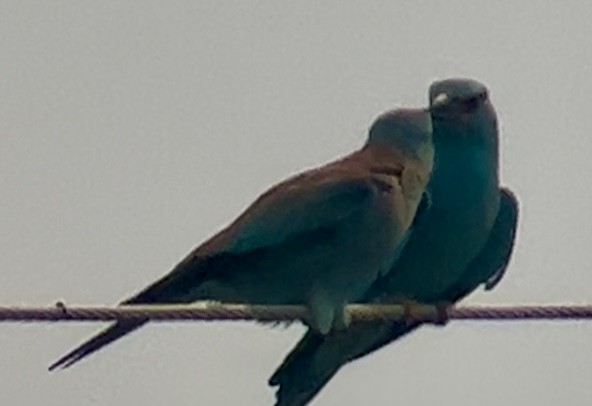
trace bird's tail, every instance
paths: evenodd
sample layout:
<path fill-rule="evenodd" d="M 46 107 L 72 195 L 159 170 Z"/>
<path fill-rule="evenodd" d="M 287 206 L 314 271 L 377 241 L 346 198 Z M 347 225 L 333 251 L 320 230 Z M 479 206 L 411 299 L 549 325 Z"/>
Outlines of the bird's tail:
<path fill-rule="evenodd" d="M 276 393 L 276 406 L 303 406 L 307 404 L 314 398 L 339 370 L 342 366 L 375 350 L 387 343 L 401 337 L 415 329 L 419 324 L 412 325 L 402 322 L 365 324 L 353 325 L 345 331 L 334 333 L 324 337 L 315 334 L 309 331 L 290 353 L 268 381 L 271 386 L 278 386 Z"/>
<path fill-rule="evenodd" d="M 137 329 L 147 322 L 147 319 L 141 319 L 137 320 L 131 320 L 119 321 L 114 324 L 68 353 L 53 363 L 48 367 L 49 371 L 59 368 L 63 369 L 67 368 L 106 345 L 131 332 Z"/>
<path fill-rule="evenodd" d="M 51 371 L 57 368 L 64 369 L 69 367 L 105 346 L 125 335 L 139 328 L 149 321 L 147 319 L 133 319 L 118 321 L 57 360 L 47 368 Z M 138 304 L 157 303 L 165 298 L 168 291 L 170 291 L 171 279 L 169 274 L 157 282 L 145 289 L 137 295 L 120 303 L 125 305 L 132 304 Z"/>
<path fill-rule="evenodd" d="M 196 291 L 208 277 L 210 271 L 232 265 L 228 258 L 222 256 L 218 257 L 200 258 L 196 257 L 187 259 L 179 264 L 174 270 L 136 295 L 122 302 L 123 305 L 136 304 L 167 303 L 185 303 L 201 299 Z M 51 371 L 59 367 L 63 369 L 71 366 L 84 358 L 123 336 L 139 328 L 149 320 L 141 318 L 137 319 L 118 321 L 114 324 L 68 353 L 50 365 L 48 369 Z"/>

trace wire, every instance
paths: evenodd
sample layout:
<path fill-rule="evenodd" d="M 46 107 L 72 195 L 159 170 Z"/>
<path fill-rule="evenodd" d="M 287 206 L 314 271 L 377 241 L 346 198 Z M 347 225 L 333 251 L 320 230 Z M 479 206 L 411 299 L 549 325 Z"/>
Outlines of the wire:
<path fill-rule="evenodd" d="M 62 301 L 53 306 L 47 307 L 17 306 L 0 306 L 0 322 L 57 322 L 104 321 L 136 319 L 148 319 L 152 321 L 187 321 L 191 320 L 212 321 L 228 321 L 247 320 L 265 322 L 286 322 L 307 319 L 306 307 L 294 305 L 259 305 L 227 304 L 212 302 L 202 302 L 191 305 L 142 305 L 109 307 L 105 306 L 66 306 Z M 430 322 L 437 324 L 443 324 L 450 320 L 571 320 L 592 319 L 592 305 L 566 305 L 474 306 L 452 307 L 445 304 L 429 305 L 415 303 L 395 304 L 356 304 L 347 306 L 346 310 L 353 322 L 360 322 L 398 320 Z"/>

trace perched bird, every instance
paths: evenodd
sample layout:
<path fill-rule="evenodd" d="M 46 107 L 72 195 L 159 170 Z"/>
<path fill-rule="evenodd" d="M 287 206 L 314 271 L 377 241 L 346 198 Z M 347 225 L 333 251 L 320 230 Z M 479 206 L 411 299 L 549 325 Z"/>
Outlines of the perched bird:
<path fill-rule="evenodd" d="M 344 328 L 349 324 L 344 312 L 344 305 L 353 300 L 360 300 L 373 282 L 388 270 L 403 246 L 426 187 L 433 164 L 433 149 L 430 114 L 425 110 L 400 109 L 379 116 L 370 128 L 367 143 L 359 150 L 330 164 L 305 172 L 280 183 L 263 194 L 229 226 L 193 251 L 168 274 L 122 304 L 181 303 L 203 300 L 260 304 L 305 304 L 309 310 L 311 327 L 320 334 L 326 334 L 333 329 Z M 144 324 L 149 320 L 119 321 L 55 362 L 48 368 L 67 367 Z"/>
<path fill-rule="evenodd" d="M 366 301 L 393 302 L 416 301 L 428 303 L 456 302 L 485 282 L 486 289 L 492 289 L 502 277 L 511 255 L 517 223 L 518 203 L 510 191 L 499 186 L 498 173 L 498 131 L 496 115 L 489 99 L 486 87 L 478 82 L 466 79 L 449 79 L 433 83 L 429 91 L 435 151 L 435 163 L 427 189 L 431 202 L 429 210 L 422 214 L 423 220 L 414 227 L 403 250 L 389 273 L 375 283 L 366 296 Z M 305 405 L 319 392 L 344 364 L 374 351 L 413 330 L 422 323 L 400 322 L 376 322 L 353 325 L 346 330 L 332 333 L 323 337 L 310 330 L 294 348 L 269 380 L 270 385 L 278 386 L 276 397 L 278 406 L 292 406 Z"/>

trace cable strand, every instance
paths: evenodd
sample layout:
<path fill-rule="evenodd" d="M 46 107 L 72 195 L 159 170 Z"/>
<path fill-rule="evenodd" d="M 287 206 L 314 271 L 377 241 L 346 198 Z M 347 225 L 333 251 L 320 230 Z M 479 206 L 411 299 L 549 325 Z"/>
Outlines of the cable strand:
<path fill-rule="evenodd" d="M 277 305 L 271 306 L 261 305 L 227 304 L 211 302 L 202 302 L 191 305 L 135 305 L 110 307 L 106 306 L 67 306 L 61 301 L 52 306 L 45 307 L 23 306 L 0 306 L 0 322 L 18 322 L 22 323 L 45 322 L 92 322 L 137 319 L 147 319 L 162 322 L 199 320 L 200 321 L 234 321 L 245 320 L 265 322 L 283 322 L 307 319 L 307 311 L 305 307 L 296 305 Z M 443 325 L 447 320 L 503 320 L 507 321 L 528 320 L 575 320 L 592 319 L 592 305 L 573 305 L 569 304 L 547 305 L 464 306 L 456 307 L 439 305 L 411 304 L 406 303 L 401 305 L 395 304 L 353 304 L 345 307 L 353 322 L 386 321 L 395 320 L 419 321 Z"/>

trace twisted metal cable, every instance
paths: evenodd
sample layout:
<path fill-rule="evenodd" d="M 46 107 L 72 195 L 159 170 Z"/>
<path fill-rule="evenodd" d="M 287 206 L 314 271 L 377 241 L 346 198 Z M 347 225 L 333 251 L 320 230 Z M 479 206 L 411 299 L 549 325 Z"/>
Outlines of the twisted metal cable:
<path fill-rule="evenodd" d="M 190 320 L 213 321 L 228 321 L 247 320 L 265 322 L 290 321 L 307 319 L 306 307 L 294 305 L 276 305 L 272 306 L 258 305 L 228 304 L 209 302 L 203 302 L 190 305 L 142 305 L 109 307 L 105 306 L 67 306 L 59 301 L 55 306 L 47 307 L 17 306 L 0 306 L 0 322 L 41 322 L 82 321 L 106 321 L 136 319 L 148 319 L 152 321 L 186 321 Z M 428 305 L 411 303 L 401 305 L 373 304 L 356 304 L 347 306 L 346 310 L 354 323 L 382 320 L 393 320 L 418 321 L 439 324 L 443 324 L 450 320 L 571 320 L 592 319 L 592 305 L 546 305 L 496 306 L 473 306 L 453 307 L 446 305 Z"/>

